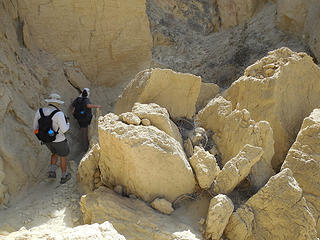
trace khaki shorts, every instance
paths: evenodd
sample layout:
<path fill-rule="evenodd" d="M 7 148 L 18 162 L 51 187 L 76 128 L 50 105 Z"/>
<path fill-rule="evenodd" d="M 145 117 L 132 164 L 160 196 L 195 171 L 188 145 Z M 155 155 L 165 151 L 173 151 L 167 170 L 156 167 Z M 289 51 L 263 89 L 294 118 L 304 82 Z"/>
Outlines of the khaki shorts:
<path fill-rule="evenodd" d="M 53 154 L 58 154 L 56 155 L 60 156 L 64 157 L 68 155 L 70 151 L 67 141 L 67 139 L 63 140 L 65 141 L 59 142 L 55 142 L 45 143 L 45 144 L 51 152 Z"/>

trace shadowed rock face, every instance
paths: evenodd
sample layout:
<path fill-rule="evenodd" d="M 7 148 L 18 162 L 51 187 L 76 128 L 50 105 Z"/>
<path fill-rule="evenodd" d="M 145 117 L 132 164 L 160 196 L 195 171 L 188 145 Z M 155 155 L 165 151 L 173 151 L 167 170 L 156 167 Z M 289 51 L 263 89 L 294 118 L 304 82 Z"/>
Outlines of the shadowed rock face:
<path fill-rule="evenodd" d="M 248 0 L 244 1 L 210 1 L 206 0 L 202 1 L 152 0 L 147 0 L 147 13 L 149 18 L 153 40 L 153 44 L 152 57 L 154 66 L 169 68 L 181 72 L 191 73 L 202 77 L 204 82 L 208 82 L 217 83 L 220 87 L 224 88 L 228 87 L 231 83 L 241 76 L 245 67 L 253 63 L 265 55 L 270 51 L 280 47 L 286 46 L 296 51 L 306 51 L 310 54 L 309 47 L 300 40 L 288 35 L 277 28 L 276 17 L 276 4 L 269 2 Z M 226 16 L 223 21 L 222 15 Z M 241 7 L 237 8 L 239 2 Z M 224 24 L 227 30 L 223 29 Z"/>

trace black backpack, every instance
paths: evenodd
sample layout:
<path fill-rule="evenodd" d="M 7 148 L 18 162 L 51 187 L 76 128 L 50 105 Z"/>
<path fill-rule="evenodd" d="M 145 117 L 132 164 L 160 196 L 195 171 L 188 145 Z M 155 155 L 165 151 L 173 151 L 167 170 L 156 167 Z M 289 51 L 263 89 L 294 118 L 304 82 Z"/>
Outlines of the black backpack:
<path fill-rule="evenodd" d="M 56 113 L 60 111 L 59 109 L 54 110 L 50 115 L 46 116 L 44 114 L 42 108 L 39 109 L 40 115 L 41 116 L 40 119 L 38 121 L 39 127 L 38 131 L 36 134 L 39 140 L 45 143 L 53 142 L 56 138 L 57 132 L 58 134 L 59 129 L 56 131 L 53 130 L 52 123 L 52 118 Z"/>
<path fill-rule="evenodd" d="M 74 106 L 75 108 L 73 115 L 77 120 L 82 120 L 87 118 L 87 110 L 85 102 L 85 98 L 81 97 L 78 97 L 76 101 Z"/>

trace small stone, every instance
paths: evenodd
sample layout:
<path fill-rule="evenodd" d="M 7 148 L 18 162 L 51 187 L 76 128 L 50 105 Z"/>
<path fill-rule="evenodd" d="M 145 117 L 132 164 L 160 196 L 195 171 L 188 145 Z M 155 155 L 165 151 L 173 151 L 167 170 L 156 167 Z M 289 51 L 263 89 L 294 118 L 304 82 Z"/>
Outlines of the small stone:
<path fill-rule="evenodd" d="M 161 212 L 161 213 L 168 214 L 168 215 L 172 213 L 175 210 L 172 207 L 172 206 L 171 202 L 170 202 L 163 198 L 158 198 L 154 200 L 151 204 L 151 206 Z"/>
<path fill-rule="evenodd" d="M 271 69 L 267 69 L 266 71 L 265 69 L 265 75 L 268 77 L 272 76 L 274 74 L 275 70 Z"/>
<path fill-rule="evenodd" d="M 121 185 L 118 185 L 114 187 L 114 191 L 119 194 L 122 195 L 123 191 L 123 189 Z"/>
<path fill-rule="evenodd" d="M 141 121 L 142 125 L 146 126 L 150 126 L 151 124 L 150 120 L 146 119 L 142 119 Z"/>

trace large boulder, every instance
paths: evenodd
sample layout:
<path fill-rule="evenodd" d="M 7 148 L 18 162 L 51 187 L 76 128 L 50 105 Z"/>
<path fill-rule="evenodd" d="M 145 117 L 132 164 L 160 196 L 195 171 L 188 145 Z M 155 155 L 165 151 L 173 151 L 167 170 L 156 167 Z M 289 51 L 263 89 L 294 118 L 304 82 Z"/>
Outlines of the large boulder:
<path fill-rule="evenodd" d="M 232 215 L 224 233 L 227 238 L 231 240 L 262 239 L 272 240 L 273 239 L 290 239 L 303 240 L 308 239 L 317 240 L 317 233 L 315 229 L 315 220 L 307 204 L 302 191 L 297 182 L 294 178 L 290 169 L 285 169 L 271 178 L 268 183 L 253 196 Z"/>
<path fill-rule="evenodd" d="M 208 211 L 208 215 L 206 221 L 206 228 L 205 235 L 206 239 L 218 240 L 222 237 L 223 232 L 229 221 L 229 219 L 234 209 L 234 206 L 231 200 L 226 195 L 220 194 L 211 199 Z"/>
<path fill-rule="evenodd" d="M 182 143 L 182 138 L 178 128 L 175 124 L 170 118 L 168 111 L 164 108 L 154 103 L 146 104 L 135 103 L 132 109 L 132 112 L 142 119 L 147 119 L 151 122 L 149 123 L 154 126 L 168 134 L 170 136 L 177 140 L 181 145 Z"/>
<path fill-rule="evenodd" d="M 92 1 L 61 0 L 49 2 L 44 4 L 41 0 L 19 1 L 19 18 L 24 22 L 23 31 L 26 46 L 30 48 L 36 47 L 44 50 L 65 61 L 75 61 L 80 64 L 82 72 L 93 82 L 99 85 L 106 85 L 110 86 L 131 79 L 137 72 L 146 68 L 150 65 L 151 59 L 152 37 L 149 28 L 149 23 L 146 11 L 146 0 L 137 0 L 134 2 L 127 0 L 119 2 L 104 0 L 100 1 L 96 0 Z"/>
<path fill-rule="evenodd" d="M 233 191 L 236 186 L 244 179 L 247 177 L 251 170 L 252 166 L 258 162 L 263 154 L 263 151 L 261 147 L 256 147 L 246 144 L 237 155 L 226 163 L 221 171 L 218 175 L 214 183 L 213 189 L 215 193 L 220 193 L 227 194 Z"/>
<path fill-rule="evenodd" d="M 320 236 L 320 184 L 320 141 L 319 137 L 320 133 L 320 109 L 315 109 L 310 116 L 304 119 L 301 129 L 294 143 L 291 147 L 282 166 L 282 169 L 289 168 L 292 170 L 294 178 L 296 179 L 303 191 L 303 195 L 306 200 L 311 211 L 316 221 L 317 225 L 318 237 Z"/>
<path fill-rule="evenodd" d="M 318 106 L 320 99 L 320 68 L 314 64 L 312 58 L 304 53 L 296 53 L 287 48 L 282 48 L 271 52 L 268 55 L 247 68 L 244 75 L 231 85 L 229 89 L 224 93 L 224 97 L 232 102 L 233 108 L 246 109 L 250 112 L 252 118 L 256 121 L 265 120 L 269 122 L 273 130 L 273 134 L 275 143 L 275 153 L 272 164 L 275 169 L 279 169 L 284 159 L 289 148 L 294 141 L 304 118 L 309 115 L 314 108 Z"/>
<path fill-rule="evenodd" d="M 179 73 L 173 71 L 169 69 L 161 69 L 157 68 L 155 69 L 148 69 L 139 73 L 135 77 L 124 90 L 117 102 L 115 106 L 115 113 L 118 114 L 130 111 L 136 102 L 143 103 L 155 103 L 167 109 L 172 118 L 185 117 L 191 119 L 195 112 L 195 106 L 200 90 L 201 82 L 201 78 L 191 74 Z"/>
<path fill-rule="evenodd" d="M 158 212 L 154 210 L 145 203 L 137 199 L 123 198 L 109 189 L 104 187 L 100 187 L 95 191 L 86 195 L 82 196 L 80 203 L 83 216 L 84 224 L 101 223 L 107 221 L 111 223 L 118 232 L 124 236 L 127 240 L 142 239 L 150 239 L 165 240 L 170 239 L 193 240 L 198 240 L 202 239 L 201 233 L 191 225 L 187 225 L 167 215 Z"/>
<path fill-rule="evenodd" d="M 220 169 L 214 156 L 200 147 L 196 146 L 194 149 L 194 153 L 189 159 L 191 165 L 194 170 L 197 179 L 200 187 L 204 189 L 209 189 L 214 180 L 220 172 Z"/>
<path fill-rule="evenodd" d="M 10 234 L 9 236 L 1 236 L 1 240 L 24 239 L 39 239 L 62 240 L 69 240 L 73 239 L 80 240 L 126 240 L 126 238 L 118 233 L 110 223 L 106 221 L 100 224 L 96 223 L 89 225 L 83 225 L 72 228 L 56 228 L 52 229 L 48 228 L 42 230 L 41 227 L 35 227 L 28 230 L 23 226 L 20 230 Z"/>
<path fill-rule="evenodd" d="M 109 186 L 121 185 L 125 187 L 128 193 L 136 194 L 146 201 L 150 201 L 156 197 L 162 195 L 167 199 L 172 202 L 179 196 L 183 194 L 192 193 L 195 189 L 195 179 L 191 168 L 183 150 L 181 144 L 164 132 L 153 126 L 142 126 L 128 125 L 118 120 L 115 114 L 111 113 L 99 118 L 99 138 L 101 149 L 99 165 L 102 182 Z"/>
<path fill-rule="evenodd" d="M 262 187 L 274 173 L 271 166 L 271 162 L 274 152 L 273 132 L 268 122 L 264 121 L 256 122 L 250 118 L 250 113 L 245 109 L 232 111 L 232 103 L 220 96 L 208 102 L 207 106 L 198 113 L 195 120 L 196 124 L 208 130 L 209 129 L 214 132 L 213 139 L 217 146 L 222 156 L 222 163 L 223 165 L 232 158 L 236 156 L 245 145 L 248 144 L 262 148 L 264 152 L 262 158 L 253 167 L 251 171 L 250 177 L 252 185 L 258 188 Z"/>

